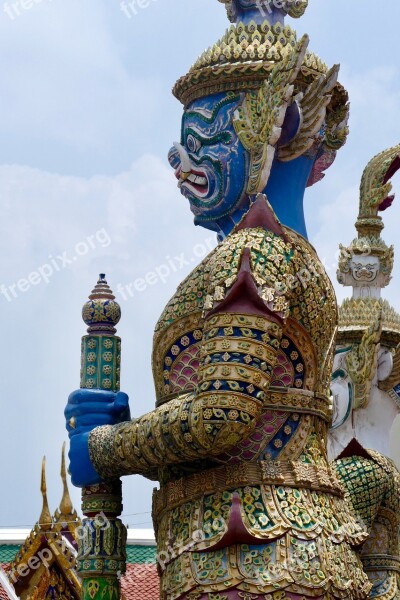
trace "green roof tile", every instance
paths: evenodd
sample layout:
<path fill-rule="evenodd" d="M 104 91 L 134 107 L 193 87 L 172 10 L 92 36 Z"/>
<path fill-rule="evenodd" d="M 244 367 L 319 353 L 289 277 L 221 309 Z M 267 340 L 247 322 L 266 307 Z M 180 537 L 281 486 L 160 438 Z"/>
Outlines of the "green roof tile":
<path fill-rule="evenodd" d="M 156 564 L 156 546 L 151 546 L 129 545 L 127 548 L 127 562 L 131 564 Z M 0 545 L 0 564 L 6 564 L 11 562 L 15 557 L 20 548 L 18 545 Z"/>
<path fill-rule="evenodd" d="M 6 564 L 11 562 L 15 557 L 20 548 L 20 546 L 16 545 L 0 545 L 0 563 L 2 564 Z"/>
<path fill-rule="evenodd" d="M 142 546 L 128 545 L 127 548 L 127 562 L 133 564 L 154 564 L 156 561 L 156 552 L 157 550 L 155 546 Z"/>

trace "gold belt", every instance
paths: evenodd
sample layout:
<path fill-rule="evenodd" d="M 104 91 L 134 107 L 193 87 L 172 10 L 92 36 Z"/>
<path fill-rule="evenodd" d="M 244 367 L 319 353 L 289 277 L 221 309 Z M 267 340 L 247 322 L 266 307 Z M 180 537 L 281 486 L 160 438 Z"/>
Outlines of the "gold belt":
<path fill-rule="evenodd" d="M 361 558 L 363 565 L 364 571 L 371 571 L 388 570 L 393 571 L 400 572 L 400 557 L 391 555 L 381 554 L 372 554 L 368 555 L 362 555 Z"/>
<path fill-rule="evenodd" d="M 264 409 L 304 414 L 310 414 L 321 418 L 329 424 L 332 422 L 332 400 L 328 396 L 301 389 L 270 386 L 266 393 L 266 397 L 263 403 Z M 158 401 L 157 406 L 164 404 L 169 401 L 179 398 L 181 396 L 186 395 L 191 392 L 187 392 L 183 394 L 175 394 L 166 397 Z"/>
<path fill-rule="evenodd" d="M 329 465 L 323 466 L 296 461 L 262 461 L 258 462 L 242 462 L 238 464 L 226 465 L 191 475 L 167 484 L 160 489 L 154 491 L 154 515 L 158 517 L 165 510 L 173 509 L 183 504 L 194 501 L 210 494 L 229 489 L 234 489 L 240 487 L 265 485 L 282 486 L 297 488 L 304 488 L 309 490 L 328 493 L 343 497 L 343 490 L 336 473 Z"/>
<path fill-rule="evenodd" d="M 284 388 L 271 386 L 266 393 L 266 397 L 262 407 L 269 409 L 276 411 L 276 410 L 289 411 L 295 413 L 303 413 L 316 415 L 331 424 L 332 417 L 332 399 L 325 395 L 316 393 L 311 391 L 293 388 Z"/>

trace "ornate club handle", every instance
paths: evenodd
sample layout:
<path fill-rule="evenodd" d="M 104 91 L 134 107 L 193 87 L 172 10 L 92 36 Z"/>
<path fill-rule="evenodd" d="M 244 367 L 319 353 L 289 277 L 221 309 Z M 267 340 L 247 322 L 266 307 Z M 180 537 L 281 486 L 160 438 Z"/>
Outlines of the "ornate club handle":
<path fill-rule="evenodd" d="M 118 517 L 122 511 L 122 482 L 119 479 L 85 487 L 82 491 L 83 533 L 79 538 L 78 567 L 83 586 L 82 600 L 116 600 L 121 597 L 120 584 L 120 577 L 126 568 L 126 528 Z M 81 356 L 81 388 L 104 390 L 118 392 L 120 387 L 121 340 L 116 334 L 116 326 L 121 316 L 120 307 L 107 283 L 105 275 L 101 274 L 97 283 L 82 311 L 82 318 L 88 326 L 88 334 L 82 337 Z"/>

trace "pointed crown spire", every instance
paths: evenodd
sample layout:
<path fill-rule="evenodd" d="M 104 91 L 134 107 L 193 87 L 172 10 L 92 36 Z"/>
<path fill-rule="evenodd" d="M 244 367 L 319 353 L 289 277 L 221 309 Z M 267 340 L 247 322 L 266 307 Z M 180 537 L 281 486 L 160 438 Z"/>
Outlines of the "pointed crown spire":
<path fill-rule="evenodd" d="M 225 4 L 229 20 L 232 22 L 255 20 L 254 21 L 261 24 L 266 18 L 272 23 L 279 21 L 283 23 L 284 17 L 288 14 L 294 18 L 298 18 L 303 15 L 308 5 L 308 0 L 219 0 L 221 3 Z"/>
<path fill-rule="evenodd" d="M 48 531 L 52 528 L 53 522 L 48 503 L 47 495 L 46 474 L 46 457 L 43 457 L 41 475 L 41 490 L 43 501 L 42 509 L 38 524 L 41 530 Z"/>
<path fill-rule="evenodd" d="M 400 168 L 400 144 L 379 154 L 370 161 L 365 169 L 361 180 L 359 214 L 355 225 L 358 235 L 348 247 L 340 246 L 339 268 L 337 274 L 338 282 L 346 286 L 353 286 L 355 297 L 363 296 L 363 289 L 367 295 L 379 297 L 381 288 L 386 287 L 390 283 L 394 259 L 394 251 L 393 246 L 388 247 L 381 236 L 384 225 L 382 218 L 379 214 L 391 206 L 395 197 L 391 192 L 392 188 L 391 179 Z"/>

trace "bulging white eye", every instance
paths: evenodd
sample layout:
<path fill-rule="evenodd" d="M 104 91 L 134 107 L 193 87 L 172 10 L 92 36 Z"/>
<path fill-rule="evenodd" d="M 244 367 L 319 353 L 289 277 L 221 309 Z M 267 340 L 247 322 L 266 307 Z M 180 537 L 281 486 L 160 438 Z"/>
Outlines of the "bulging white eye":
<path fill-rule="evenodd" d="M 194 153 L 198 151 L 201 147 L 201 142 L 191 134 L 187 135 L 186 144 L 189 152 Z"/>

